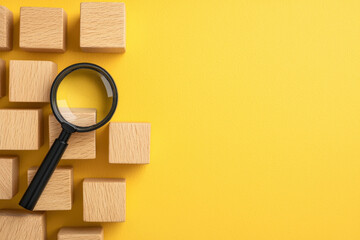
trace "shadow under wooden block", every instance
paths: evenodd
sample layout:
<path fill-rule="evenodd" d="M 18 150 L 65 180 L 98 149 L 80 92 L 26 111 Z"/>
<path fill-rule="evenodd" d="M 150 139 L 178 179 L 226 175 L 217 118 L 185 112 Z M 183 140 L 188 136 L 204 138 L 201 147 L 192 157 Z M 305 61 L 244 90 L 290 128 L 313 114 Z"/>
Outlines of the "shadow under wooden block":
<path fill-rule="evenodd" d="M 86 52 L 116 52 L 121 53 L 125 52 L 125 3 L 105 2 L 81 2 L 80 29 L 80 48 Z"/>
<path fill-rule="evenodd" d="M 83 184 L 83 220 L 86 222 L 121 222 L 125 221 L 126 203 L 126 184 L 125 179 L 112 179 L 84 179 Z"/>
<path fill-rule="evenodd" d="M 17 60 L 10 60 L 9 65 L 9 102 L 50 102 L 50 92 L 51 86 L 57 74 L 57 66 L 54 62 L 48 61 L 39 61 Z"/>
<path fill-rule="evenodd" d="M 101 227 L 64 227 L 66 228 L 61 228 L 58 233 L 57 238 L 59 240 L 103 240 L 104 238 L 103 228 Z"/>
<path fill-rule="evenodd" d="M 66 210 L 71 210 L 73 202 L 73 167 L 57 167 L 54 172 L 44 190 L 41 196 L 34 209 L 34 211 L 43 211 Z M 38 167 L 33 167 L 28 170 L 28 185 L 30 184 L 33 178 L 37 171 Z"/>
<path fill-rule="evenodd" d="M 0 109 L 0 150 L 38 150 L 43 143 L 43 132 L 42 109 Z"/>
<path fill-rule="evenodd" d="M 20 48 L 27 51 L 42 52 L 66 52 L 66 42 L 67 20 L 67 16 L 65 11 L 61 8 L 30 7 L 20 7 L 20 27 L 19 42 Z"/>
<path fill-rule="evenodd" d="M 63 155 L 62 159 L 96 159 L 96 131 L 89 131 L 91 132 L 79 133 L 73 133 L 70 138 L 68 142 L 68 146 Z M 96 124 L 96 109 L 90 109 L 70 108 L 71 112 L 66 112 L 62 111 L 61 114 L 66 120 L 70 119 L 71 114 L 73 118 L 70 122 L 76 125 L 81 126 L 88 126 Z M 59 122 L 58 122 L 53 114 L 49 116 L 49 137 L 50 147 L 59 135 L 62 129 Z"/>
<path fill-rule="evenodd" d="M 6 64 L 4 60 L 2 59 L 0 59 L 0 97 L 2 97 L 6 95 Z"/>
<path fill-rule="evenodd" d="M 19 160 L 17 156 L 0 156 L 0 199 L 10 199 L 12 198 L 16 195 L 18 191 L 19 181 Z"/>
<path fill-rule="evenodd" d="M 0 6 L 0 51 L 8 51 L 12 50 L 13 44 L 13 15 L 11 11 L 7 8 L 3 6 Z"/>
<path fill-rule="evenodd" d="M 151 123 L 132 123 L 110 122 L 109 127 L 109 163 L 136 164 L 146 164 L 150 162 L 150 135 Z"/>
<path fill-rule="evenodd" d="M 34 213 L 17 210 L 0 210 L 0 239 L 9 240 L 42 240 L 46 239 L 46 222 L 45 213 Z"/>

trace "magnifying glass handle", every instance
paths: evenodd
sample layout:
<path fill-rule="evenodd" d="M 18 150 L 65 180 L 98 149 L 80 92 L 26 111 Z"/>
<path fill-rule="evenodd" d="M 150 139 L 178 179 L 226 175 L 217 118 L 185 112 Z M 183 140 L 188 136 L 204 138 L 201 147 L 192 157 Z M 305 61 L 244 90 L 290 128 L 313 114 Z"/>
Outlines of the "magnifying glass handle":
<path fill-rule="evenodd" d="M 63 129 L 59 137 L 54 142 L 52 146 L 43 161 L 34 177 L 27 189 L 20 202 L 19 201 L 19 205 L 29 210 L 33 210 L 49 180 L 58 164 L 58 163 L 62 156 L 67 146 L 67 142 L 71 135 L 71 133 Z"/>

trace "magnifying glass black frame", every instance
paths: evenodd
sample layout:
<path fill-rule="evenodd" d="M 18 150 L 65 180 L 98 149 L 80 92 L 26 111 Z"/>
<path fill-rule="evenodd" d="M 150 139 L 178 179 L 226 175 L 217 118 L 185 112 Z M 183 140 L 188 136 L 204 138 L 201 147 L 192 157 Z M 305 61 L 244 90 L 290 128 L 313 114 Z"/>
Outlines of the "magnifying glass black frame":
<path fill-rule="evenodd" d="M 87 132 L 95 130 L 106 124 L 112 117 L 117 107 L 118 97 L 117 89 L 114 81 L 110 74 L 106 70 L 99 66 L 91 63 L 78 63 L 69 66 L 60 72 L 55 79 L 52 85 L 50 95 L 50 101 L 52 110 L 56 118 L 62 126 L 62 130 L 59 137 L 54 142 L 26 191 L 19 203 L 19 205 L 29 210 L 33 210 L 36 204 L 60 160 L 68 144 L 67 143 L 72 133 L 77 132 Z M 80 69 L 90 69 L 96 71 L 104 77 L 103 81 L 106 80 L 110 85 L 113 95 L 113 99 L 111 108 L 108 114 L 99 122 L 93 125 L 85 127 L 77 126 L 65 120 L 61 114 L 57 105 L 57 91 L 60 84 L 65 77 L 72 72 Z"/>

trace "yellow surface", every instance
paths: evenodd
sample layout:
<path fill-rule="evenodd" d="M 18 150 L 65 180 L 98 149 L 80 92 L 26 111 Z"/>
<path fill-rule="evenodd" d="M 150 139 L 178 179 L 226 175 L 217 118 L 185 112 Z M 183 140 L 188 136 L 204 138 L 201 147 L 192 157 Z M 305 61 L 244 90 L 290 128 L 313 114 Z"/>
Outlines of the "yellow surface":
<path fill-rule="evenodd" d="M 144 121 L 152 123 L 151 150 L 151 164 L 144 166 L 111 165 L 107 163 L 108 127 L 97 131 L 97 160 L 62 161 L 60 165 L 73 165 L 75 177 L 75 201 L 72 212 L 49 212 L 47 218 L 49 239 L 53 239 L 61 226 L 81 226 L 96 225 L 82 222 L 82 191 L 81 180 L 85 177 L 125 177 L 127 181 L 127 210 L 126 223 L 103 223 L 106 239 L 175 239 L 310 240 L 360 239 L 360 7 L 360 1 L 273 0 L 193 1 L 144 0 L 126 1 L 127 15 L 127 51 L 124 55 L 82 53 L 79 48 L 79 1 L 14 1 L 6 0 L 4 4 L 15 13 L 15 49 L 10 52 L 1 52 L 0 56 L 8 61 L 12 59 L 34 59 L 57 61 L 60 70 L 73 63 L 85 61 L 97 63 L 104 67 L 115 77 L 119 90 L 119 106 L 112 121 Z M 20 51 L 18 47 L 19 6 L 41 6 L 64 7 L 68 15 L 69 48 L 65 54 L 40 54 Z M 17 203 L 25 189 L 27 168 L 40 163 L 48 148 L 47 142 L 39 151 L 18 152 L 21 158 L 20 191 L 12 201 L 0 201 L 0 207 L 17 208 Z M 30 104 L 9 104 L 7 96 L 1 100 L 0 107 L 24 107 L 37 106 Z M 46 114 L 50 112 L 49 105 L 44 106 Z"/>

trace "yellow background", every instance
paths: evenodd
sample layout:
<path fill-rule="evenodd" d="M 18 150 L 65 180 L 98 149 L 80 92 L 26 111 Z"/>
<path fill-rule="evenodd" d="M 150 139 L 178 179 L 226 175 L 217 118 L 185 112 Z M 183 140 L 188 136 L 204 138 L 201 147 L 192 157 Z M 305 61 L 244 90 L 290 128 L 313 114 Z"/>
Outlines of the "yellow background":
<path fill-rule="evenodd" d="M 127 14 L 127 52 L 123 54 L 96 54 L 82 53 L 79 48 L 79 26 L 80 0 L 54 1 L 6 0 L 1 3 L 13 11 L 15 22 L 14 51 L 0 53 L 7 62 L 11 59 L 51 60 L 57 62 L 60 70 L 73 63 L 87 61 L 101 65 L 111 73 L 116 81 L 120 95 L 118 108 L 112 121 L 151 122 L 151 164 L 143 166 L 111 165 L 107 164 L 108 126 L 97 132 L 97 159 L 84 161 L 76 160 L 63 160 L 61 165 L 74 165 L 75 181 L 75 201 L 72 211 L 47 213 L 48 239 L 55 239 L 59 227 L 94 225 L 82 222 L 82 191 L 81 180 L 85 177 L 124 177 L 127 181 L 127 214 L 125 223 L 103 223 L 106 239 L 226 239 L 293 240 L 298 239 L 347 240 L 360 239 L 360 2 L 356 0 L 297 0 L 252 0 L 197 1 L 139 0 L 125 1 Z M 68 51 L 64 54 L 27 53 L 18 48 L 19 6 L 63 7 L 68 15 Z M 40 163 L 48 148 L 47 115 L 50 111 L 49 105 L 8 103 L 8 96 L 0 101 L 0 107 L 45 107 L 45 143 L 39 151 L 5 151 L 0 153 L 18 153 L 21 158 L 21 172 L 20 191 L 12 201 L 0 201 L 0 208 L 17 208 L 17 203 L 25 189 L 27 168 Z"/>

